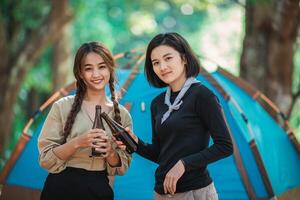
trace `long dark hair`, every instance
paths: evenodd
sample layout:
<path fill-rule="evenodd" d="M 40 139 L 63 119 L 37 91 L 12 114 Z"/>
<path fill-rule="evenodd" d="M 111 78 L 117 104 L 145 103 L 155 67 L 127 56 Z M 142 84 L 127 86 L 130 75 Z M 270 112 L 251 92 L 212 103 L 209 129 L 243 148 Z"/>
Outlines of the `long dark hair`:
<path fill-rule="evenodd" d="M 115 92 L 115 74 L 114 70 L 115 68 L 115 64 L 114 59 L 110 51 L 102 44 L 98 42 L 88 42 L 90 43 L 85 43 L 81 45 L 76 54 L 73 69 L 73 73 L 76 79 L 76 83 L 77 89 L 75 98 L 70 111 L 68 115 L 67 120 L 64 127 L 64 132 L 65 140 L 70 133 L 72 129 L 73 124 L 78 113 L 80 111 L 84 96 L 86 92 L 86 86 L 84 82 L 80 76 L 81 70 L 81 65 L 83 60 L 87 55 L 87 54 L 92 52 L 97 54 L 101 56 L 108 67 L 110 72 L 109 86 L 111 94 L 111 99 L 113 103 L 115 115 L 114 118 L 117 122 L 121 124 L 120 110 L 116 99 Z"/>
<path fill-rule="evenodd" d="M 162 88 L 160 87 L 165 87 L 168 85 L 162 81 L 155 73 L 153 70 L 153 66 L 151 60 L 151 54 L 153 49 L 161 45 L 166 45 L 171 47 L 178 51 L 181 56 L 181 58 L 186 60 L 185 68 L 186 72 L 186 78 L 193 77 L 197 76 L 200 71 L 200 62 L 188 43 L 182 36 L 177 33 L 173 32 L 174 33 L 169 33 L 159 34 L 154 37 L 150 42 L 148 45 L 146 53 L 145 62 L 145 72 L 148 82 L 155 87 Z"/>

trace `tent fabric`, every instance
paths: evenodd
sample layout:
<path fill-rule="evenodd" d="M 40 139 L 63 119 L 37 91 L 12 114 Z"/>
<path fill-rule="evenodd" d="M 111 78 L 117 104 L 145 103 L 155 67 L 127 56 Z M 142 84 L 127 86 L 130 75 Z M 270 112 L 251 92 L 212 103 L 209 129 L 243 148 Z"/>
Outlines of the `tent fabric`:
<path fill-rule="evenodd" d="M 294 130 L 290 125 L 284 113 L 280 111 L 280 110 L 274 103 L 258 90 L 245 81 L 232 75 L 232 74 L 225 70 L 219 67 L 217 70 L 219 73 L 227 78 L 237 85 L 244 91 L 249 95 L 262 106 L 275 121 L 282 127 L 296 149 L 299 155 L 300 153 L 300 144 L 297 140 L 295 135 Z"/>
<path fill-rule="evenodd" d="M 300 185 L 300 169 L 299 171 L 300 161 L 299 156 L 289 140 L 288 135 L 284 131 L 260 105 L 239 88 L 219 73 L 213 73 L 216 78 L 238 103 L 249 119 L 249 123 L 253 131 L 251 135 L 249 132 L 244 132 L 244 136 L 248 142 L 253 138 L 257 142 L 259 151 L 262 157 L 274 189 L 275 194 L 278 195 L 289 189 L 294 185 Z"/>
<path fill-rule="evenodd" d="M 271 198 L 268 192 L 263 178 L 250 142 L 255 142 L 275 196 L 279 196 L 286 193 L 291 189 L 300 188 L 300 161 L 299 156 L 286 133 L 263 108 L 262 106 L 238 86 L 219 72 L 215 72 L 211 75 L 227 93 L 229 97 L 225 98 L 211 81 L 201 74 L 197 78 L 217 95 L 223 108 L 225 117 L 235 144 L 235 153 L 231 156 L 214 163 L 208 166 L 211 175 L 213 179 L 219 195 L 219 199 L 250 199 L 251 189 L 255 199 L 263 199 Z M 115 182 L 114 188 L 116 200 L 153 199 L 154 177 L 154 172 L 157 166 L 156 164 L 143 158 L 136 154 L 133 154 L 133 161 L 127 173 L 123 176 L 117 176 Z M 152 99 L 158 94 L 165 90 L 150 87 L 143 73 L 138 73 L 134 80 L 132 81 L 120 102 L 122 104 L 130 103 L 131 107 L 130 112 L 133 118 L 134 132 L 142 139 L 147 142 L 151 142 L 151 135 L 150 104 Z M 4 182 L 4 186 L 17 186 L 32 189 L 39 191 L 43 186 L 47 172 L 39 166 L 38 160 L 37 140 L 42 124 L 35 130 Z M 129 70 L 119 70 L 117 74 L 119 78 L 120 86 L 124 83 L 130 74 Z M 244 169 L 244 177 L 242 172 L 241 169 Z M 240 162 L 237 160 L 240 156 Z"/>

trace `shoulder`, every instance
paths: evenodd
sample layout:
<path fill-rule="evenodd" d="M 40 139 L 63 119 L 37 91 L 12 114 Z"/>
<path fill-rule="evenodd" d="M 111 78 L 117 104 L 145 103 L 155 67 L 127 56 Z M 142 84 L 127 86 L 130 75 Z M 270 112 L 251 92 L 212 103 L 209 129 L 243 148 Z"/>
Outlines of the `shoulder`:
<path fill-rule="evenodd" d="M 164 102 L 165 95 L 166 91 L 165 91 L 161 93 L 155 97 L 154 98 L 151 103 L 151 107 L 156 104 L 163 102 Z"/>
<path fill-rule="evenodd" d="M 121 115 L 129 115 L 130 117 L 130 113 L 129 112 L 123 105 L 119 104 L 119 107 Z"/>
<path fill-rule="evenodd" d="M 215 95 L 212 91 L 203 84 L 201 83 L 196 83 L 196 85 L 195 83 L 191 89 L 193 90 L 191 92 L 199 98 L 204 99 L 206 99 L 210 97 L 214 97 Z"/>
<path fill-rule="evenodd" d="M 132 126 L 132 118 L 129 112 L 123 105 L 119 104 L 119 107 L 121 119 L 121 124 L 126 127 L 131 126 Z"/>
<path fill-rule="evenodd" d="M 199 108 L 201 111 L 201 113 L 207 113 L 202 111 L 205 110 L 208 112 L 214 112 L 212 111 L 216 109 L 214 108 L 221 108 L 221 105 L 219 99 L 214 93 L 213 91 L 204 85 L 200 83 L 194 87 L 195 99 L 196 107 L 197 111 Z"/>
<path fill-rule="evenodd" d="M 130 120 L 131 120 L 131 116 L 130 113 L 123 105 L 119 104 L 120 113 L 121 119 Z"/>
<path fill-rule="evenodd" d="M 74 101 L 75 97 L 74 95 L 71 95 L 63 97 L 58 100 L 53 104 L 53 108 L 56 108 L 62 111 L 69 111 L 71 108 Z"/>
<path fill-rule="evenodd" d="M 196 106 L 196 107 L 204 109 L 202 108 L 205 108 L 206 109 L 211 106 L 214 106 L 220 103 L 218 98 L 211 89 L 210 89 L 203 84 L 202 83 L 198 83 L 194 85 L 193 84 L 192 90 L 188 96 L 189 98 L 193 98 L 195 100 Z"/>
<path fill-rule="evenodd" d="M 61 105 L 68 104 L 72 104 L 74 102 L 75 96 L 73 95 L 68 95 L 70 96 L 66 96 L 61 98 L 54 103 L 54 104 Z"/>

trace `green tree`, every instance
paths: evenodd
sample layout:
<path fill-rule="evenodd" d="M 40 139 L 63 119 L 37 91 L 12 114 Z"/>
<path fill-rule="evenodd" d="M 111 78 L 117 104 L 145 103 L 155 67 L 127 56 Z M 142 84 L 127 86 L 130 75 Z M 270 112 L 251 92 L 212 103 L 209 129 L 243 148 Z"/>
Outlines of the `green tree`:
<path fill-rule="evenodd" d="M 14 116 L 14 109 L 21 86 L 27 73 L 37 61 L 45 48 L 59 36 L 61 30 L 72 18 L 72 12 L 67 9 L 68 0 L 59 1 L 53 0 L 49 2 L 45 0 L 35 2 L 35 3 L 26 0 L 20 1 L 15 1 L 3 0 L 0 4 L 1 8 L 0 13 L 0 53 L 2 61 L 0 63 L 0 89 L 2 93 L 0 97 L 0 125 L 1 129 L 0 136 L 0 146 L 1 158 L 4 158 L 4 148 L 8 145 L 11 131 L 11 127 Z"/>

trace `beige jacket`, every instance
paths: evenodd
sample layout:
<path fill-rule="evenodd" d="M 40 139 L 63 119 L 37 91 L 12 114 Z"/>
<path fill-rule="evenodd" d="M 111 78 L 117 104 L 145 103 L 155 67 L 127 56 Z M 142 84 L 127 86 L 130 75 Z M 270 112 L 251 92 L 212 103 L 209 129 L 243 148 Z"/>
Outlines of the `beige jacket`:
<path fill-rule="evenodd" d="M 78 150 L 67 160 L 60 160 L 53 152 L 53 148 L 54 148 L 62 144 L 64 140 L 63 133 L 63 128 L 75 97 L 76 96 L 67 96 L 54 103 L 48 115 L 41 131 L 41 133 L 38 139 L 39 159 L 40 165 L 51 173 L 59 173 L 67 167 L 81 168 L 92 171 L 108 170 L 108 175 L 123 175 L 127 170 L 131 161 L 131 155 L 119 149 L 116 150 L 120 157 L 121 161 L 121 167 L 111 167 L 103 158 L 97 157 L 89 157 L 92 148 L 82 148 Z M 71 132 L 67 138 L 67 141 L 87 131 L 92 128 L 93 124 L 87 113 L 82 108 L 78 113 L 74 122 Z M 132 127 L 132 120 L 128 111 L 121 105 L 119 105 L 120 108 L 121 122 L 124 127 Z M 104 123 L 106 133 L 111 135 L 111 131 L 105 122 Z M 107 114 L 112 118 L 114 113 L 113 111 Z"/>

